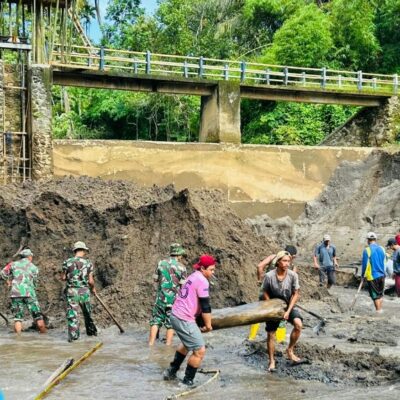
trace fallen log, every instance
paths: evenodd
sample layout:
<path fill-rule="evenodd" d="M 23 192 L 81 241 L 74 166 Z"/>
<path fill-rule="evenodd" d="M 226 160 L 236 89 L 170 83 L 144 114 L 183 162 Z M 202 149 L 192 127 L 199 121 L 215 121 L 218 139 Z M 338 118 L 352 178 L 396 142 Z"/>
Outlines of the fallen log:
<path fill-rule="evenodd" d="M 287 306 L 283 300 L 277 299 L 271 299 L 273 300 L 261 301 L 234 307 L 212 310 L 212 326 L 214 330 L 229 328 L 238 326 L 249 325 L 256 323 L 264 322 L 269 319 L 281 320 Z"/>

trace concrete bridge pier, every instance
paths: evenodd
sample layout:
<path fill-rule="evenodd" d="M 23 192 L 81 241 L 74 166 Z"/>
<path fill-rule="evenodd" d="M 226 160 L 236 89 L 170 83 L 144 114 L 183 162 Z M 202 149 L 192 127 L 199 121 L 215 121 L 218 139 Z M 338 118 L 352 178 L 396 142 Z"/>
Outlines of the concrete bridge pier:
<path fill-rule="evenodd" d="M 30 100 L 29 125 L 29 134 L 31 139 L 32 175 L 32 179 L 46 179 L 53 176 L 53 151 L 52 128 L 52 95 L 51 91 L 52 83 L 52 73 L 50 65 L 32 65 L 28 72 L 28 83 Z"/>
<path fill-rule="evenodd" d="M 199 142 L 206 142 L 217 143 L 221 142 L 234 143 L 241 143 L 240 122 L 240 84 L 235 82 L 221 81 L 216 85 L 213 93 L 209 96 L 201 96 L 201 116 Z"/>

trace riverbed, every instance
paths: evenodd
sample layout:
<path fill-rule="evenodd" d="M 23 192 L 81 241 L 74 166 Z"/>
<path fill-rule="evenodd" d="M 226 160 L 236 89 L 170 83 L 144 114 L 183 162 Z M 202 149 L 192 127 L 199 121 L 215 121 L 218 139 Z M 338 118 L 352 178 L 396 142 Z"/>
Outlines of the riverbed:
<path fill-rule="evenodd" d="M 400 324 L 400 298 L 385 298 L 383 315 L 373 314 L 372 302 L 365 292 L 360 294 L 353 312 L 347 311 L 356 290 L 337 287 L 330 291 L 338 300 L 336 308 L 322 301 L 304 303 L 307 308 L 323 315 L 327 321 L 325 332 L 317 336 L 311 328 L 319 321 L 303 313 L 305 325 L 299 348 L 313 363 L 291 368 L 285 357 L 278 357 L 278 373 L 272 374 L 266 373 L 267 359 L 260 349 L 264 348 L 265 333 L 261 327 L 254 344 L 247 341 L 248 327 L 236 328 L 207 334 L 207 353 L 203 367 L 207 369 L 220 369 L 220 377 L 197 392 L 186 397 L 191 400 L 213 396 L 213 400 L 220 399 L 350 399 L 363 399 L 376 396 L 382 399 L 400 398 L 400 371 L 384 366 L 399 365 L 400 351 L 397 340 Z M 47 399 L 164 399 L 172 394 L 187 390 L 180 383 L 162 381 L 162 373 L 173 357 L 174 349 L 166 347 L 161 340 L 152 348 L 147 347 L 147 329 L 142 326 L 127 326 L 126 333 L 121 335 L 115 327 L 100 330 L 98 338 L 88 338 L 83 334 L 81 340 L 72 344 L 66 342 L 66 332 L 54 329 L 41 336 L 35 332 L 25 332 L 18 338 L 7 328 L 0 326 L 0 353 L 1 363 L 0 386 L 7 400 L 31 400 L 42 390 L 42 385 L 56 368 L 67 358 L 77 359 L 101 340 L 103 346 L 68 376 L 48 395 Z M 211 376 L 198 373 L 196 380 L 197 385 L 205 382 Z M 277 351 L 280 355 L 285 349 L 284 345 L 277 345 Z M 350 361 L 358 361 L 361 366 L 353 367 Z M 340 373 L 346 373 L 346 379 L 340 379 Z"/>

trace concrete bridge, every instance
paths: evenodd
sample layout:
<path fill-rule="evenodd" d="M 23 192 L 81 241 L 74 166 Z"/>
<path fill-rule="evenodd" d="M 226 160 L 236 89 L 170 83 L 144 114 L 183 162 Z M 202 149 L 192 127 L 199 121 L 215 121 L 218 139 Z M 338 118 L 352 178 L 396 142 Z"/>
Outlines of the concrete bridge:
<path fill-rule="evenodd" d="M 64 47 L 56 44 L 50 62 L 53 74 L 53 83 L 64 86 L 73 86 L 174 94 L 201 96 L 201 110 L 200 141 L 207 142 L 225 142 L 240 143 L 240 100 L 243 98 L 263 100 L 349 105 L 368 107 L 380 107 L 398 91 L 398 75 L 368 74 L 360 72 L 311 68 L 291 67 L 239 61 L 211 59 L 202 57 L 182 56 L 80 46 Z"/>
<path fill-rule="evenodd" d="M 302 102 L 321 104 L 357 105 L 373 111 L 367 119 L 372 136 L 376 135 L 375 126 L 382 132 L 392 131 L 393 121 L 400 120 L 400 115 L 392 118 L 394 108 L 399 113 L 400 108 L 397 103 L 398 76 L 313 68 L 292 67 L 187 56 L 178 56 L 99 48 L 91 46 L 68 46 L 54 45 L 46 64 L 17 65 L 14 69 L 0 60 L 0 110 L 0 118 L 3 122 L 2 137 L 0 141 L 0 176 L 2 182 L 51 177 L 53 171 L 51 110 L 52 106 L 51 89 L 52 85 L 72 86 L 201 96 L 201 110 L 200 141 L 218 143 L 240 143 L 240 102 L 242 98 L 264 100 Z M 23 52 L 29 59 L 30 44 L 0 42 L 0 50 L 12 49 Z M 374 140 L 357 139 L 356 145 L 380 145 L 374 136 Z M 354 118 L 352 124 L 361 127 L 362 136 L 367 129 Z M 349 130 L 345 135 L 354 136 L 354 130 Z M 333 140 L 330 144 L 344 144 Z"/>

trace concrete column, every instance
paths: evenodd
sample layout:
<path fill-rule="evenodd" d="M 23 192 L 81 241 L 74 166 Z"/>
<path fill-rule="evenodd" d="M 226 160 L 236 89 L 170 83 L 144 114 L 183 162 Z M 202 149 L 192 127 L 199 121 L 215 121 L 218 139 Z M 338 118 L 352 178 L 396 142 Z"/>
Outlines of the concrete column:
<path fill-rule="evenodd" d="M 5 104 L 4 81 L 4 67 L 3 60 L 0 60 L 0 131 L 3 131 L 3 123 L 4 119 L 3 106 Z M 3 147 L 3 134 L 0 134 L 0 184 L 3 183 L 4 179 L 4 168 Z"/>
<path fill-rule="evenodd" d="M 28 78 L 29 90 L 31 102 L 30 119 L 30 132 L 32 147 L 32 179 L 46 179 L 53 176 L 53 154 L 52 131 L 52 98 L 51 94 L 52 78 L 51 68 L 47 65 L 32 65 L 29 71 Z"/>
<path fill-rule="evenodd" d="M 336 146 L 375 146 L 379 147 L 385 144 L 395 143 L 400 138 L 400 102 L 398 96 L 393 96 L 386 101 L 381 106 L 372 108 L 368 107 L 362 109 L 344 124 L 325 138 L 321 145 Z"/>
<path fill-rule="evenodd" d="M 241 143 L 240 122 L 240 85 L 237 83 L 222 81 L 217 84 L 214 93 L 210 96 L 203 96 L 201 99 L 201 119 L 199 139 L 200 142 L 216 142 Z"/>

